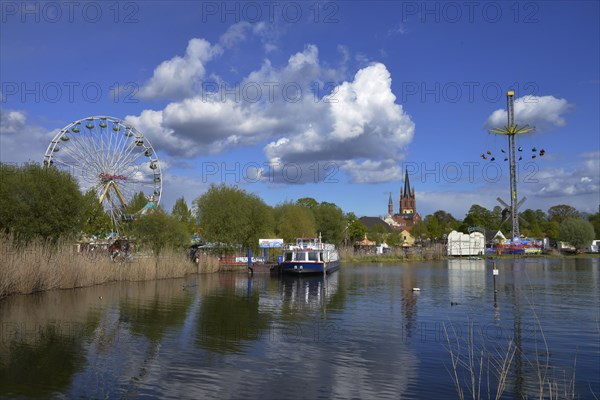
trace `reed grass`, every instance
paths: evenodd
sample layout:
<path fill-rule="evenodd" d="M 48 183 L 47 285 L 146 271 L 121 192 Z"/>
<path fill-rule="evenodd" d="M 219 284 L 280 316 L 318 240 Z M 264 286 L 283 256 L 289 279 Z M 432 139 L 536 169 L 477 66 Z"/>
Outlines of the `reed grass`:
<path fill-rule="evenodd" d="M 150 254 L 135 254 L 132 259 L 124 262 L 113 262 L 107 253 L 77 252 L 76 247 L 64 240 L 59 240 L 57 244 L 42 240 L 35 240 L 27 244 L 18 244 L 10 235 L 0 234 L 0 298 L 15 294 L 28 294 L 41 291 L 57 289 L 69 289 L 96 285 L 116 281 L 140 281 L 183 277 L 189 274 L 217 272 L 219 267 L 217 258 L 210 255 L 201 255 L 199 263 L 192 263 L 183 250 L 165 249 L 158 258 Z"/>
<path fill-rule="evenodd" d="M 506 390 L 509 379 L 518 379 L 512 372 L 513 363 L 517 354 L 532 373 L 533 378 L 529 382 L 523 393 L 513 393 L 526 399 L 530 398 L 555 400 L 562 399 L 577 399 L 575 388 L 576 378 L 576 357 L 573 363 L 572 371 L 554 369 L 550 362 L 550 352 L 542 329 L 536 316 L 534 316 L 541 336 L 535 339 L 536 348 L 532 359 L 528 358 L 516 345 L 513 339 L 508 339 L 505 346 L 495 345 L 490 347 L 482 336 L 478 341 L 471 328 L 466 339 L 459 336 L 452 325 L 450 331 L 444 323 L 444 334 L 451 363 L 447 369 L 454 383 L 458 399 L 462 400 L 469 398 L 475 400 L 492 398 L 497 400 L 502 398 Z M 595 399 L 596 395 L 590 388 L 591 393 Z"/>
<path fill-rule="evenodd" d="M 513 341 L 509 340 L 504 348 L 496 346 L 489 350 L 484 341 L 476 340 L 473 329 L 469 329 L 467 339 L 461 339 L 451 324 L 452 338 L 445 323 L 444 325 L 444 333 L 451 362 L 451 367 L 449 371 L 454 383 L 458 398 L 462 400 L 469 398 L 476 400 L 484 398 L 493 398 L 497 400 L 501 398 L 505 390 L 510 370 L 516 351 L 516 347 Z"/>

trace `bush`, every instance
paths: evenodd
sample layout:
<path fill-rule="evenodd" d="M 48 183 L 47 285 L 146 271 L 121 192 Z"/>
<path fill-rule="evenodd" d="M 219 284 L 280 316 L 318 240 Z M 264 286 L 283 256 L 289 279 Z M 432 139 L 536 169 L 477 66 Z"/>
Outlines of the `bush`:
<path fill-rule="evenodd" d="M 561 223 L 559 233 L 559 239 L 564 242 L 568 242 L 577 249 L 582 249 L 591 243 L 594 238 L 594 229 L 591 223 L 588 221 L 576 218 L 569 218 Z"/>
<path fill-rule="evenodd" d="M 39 236 L 54 241 L 60 237 L 71 236 L 79 232 L 83 226 L 85 202 L 76 181 L 68 172 L 59 170 L 55 168 L 45 168 L 37 164 L 26 164 L 21 167 L 0 163 L 0 230 L 6 233 L 11 232 L 18 242 L 28 242 Z"/>

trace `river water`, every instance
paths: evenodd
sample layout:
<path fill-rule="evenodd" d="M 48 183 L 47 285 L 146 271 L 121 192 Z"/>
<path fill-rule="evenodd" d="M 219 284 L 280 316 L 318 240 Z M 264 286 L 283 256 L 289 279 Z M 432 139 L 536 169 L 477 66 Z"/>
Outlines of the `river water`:
<path fill-rule="evenodd" d="M 550 389 L 584 398 L 600 398 L 600 259 L 519 259 L 498 261 L 497 291 L 495 295 L 491 261 L 461 260 L 344 266 L 328 277 L 272 277 L 267 274 L 226 273 L 188 277 L 184 279 L 131 283 L 115 283 L 95 287 L 11 297 L 0 302 L 0 397 L 111 398 L 155 397 L 168 398 L 269 399 L 298 398 L 457 398 L 455 378 L 467 397 L 471 397 L 470 371 L 481 377 L 480 396 L 495 398 L 499 368 L 507 371 L 504 398 L 538 397 L 541 379 L 546 397 Z M 497 367 L 508 356 L 508 368 Z"/>

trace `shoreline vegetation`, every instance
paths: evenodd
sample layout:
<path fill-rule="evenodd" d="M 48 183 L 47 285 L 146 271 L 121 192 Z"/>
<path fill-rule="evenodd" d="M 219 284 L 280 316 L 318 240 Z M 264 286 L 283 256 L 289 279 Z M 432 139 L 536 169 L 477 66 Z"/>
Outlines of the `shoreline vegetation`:
<path fill-rule="evenodd" d="M 360 263 L 387 263 L 409 261 L 452 260 L 458 260 L 460 259 L 467 260 L 472 257 L 462 257 L 446 256 L 442 245 L 435 247 L 425 247 L 423 248 L 413 247 L 406 250 L 402 249 L 394 249 L 390 252 L 385 254 L 355 254 L 350 247 L 340 249 L 340 256 L 342 263 L 347 263 L 351 264 Z M 600 258 L 600 253 L 563 254 L 557 251 L 551 251 L 546 253 L 536 254 L 487 254 L 479 256 L 475 256 L 476 259 L 489 260 L 516 259 L 520 259 L 525 258 L 529 259 L 554 258 Z"/>
<path fill-rule="evenodd" d="M 197 264 L 191 262 L 184 251 L 172 249 L 166 249 L 158 256 L 147 254 L 137 254 L 129 261 L 119 263 L 112 261 L 108 255 L 89 252 L 77 252 L 75 246 L 64 239 L 55 244 L 49 241 L 35 240 L 20 246 L 8 235 L 0 234 L 0 291 L 0 299 L 17 294 L 27 294 L 56 289 L 70 289 L 93 286 L 116 281 L 142 281 L 185 277 L 186 275 L 216 272 L 219 268 L 217 257 L 203 255 Z"/>
<path fill-rule="evenodd" d="M 158 257 L 147 253 L 137 253 L 127 262 L 114 262 L 107 254 L 85 251 L 77 252 L 74 244 L 66 240 L 61 240 L 57 243 L 41 240 L 35 240 L 20 246 L 10 235 L 0 234 L 1 267 L 0 271 L 0 300 L 11 295 L 28 294 L 57 289 L 71 289 L 94 286 L 117 281 L 142 281 L 179 278 L 194 274 L 203 274 L 224 271 L 234 272 L 238 270 L 221 266 L 217 256 L 201 254 L 198 263 L 190 261 L 187 254 L 180 249 L 164 249 Z M 377 254 L 355 253 L 352 247 L 340 247 L 341 262 L 349 264 L 364 263 L 383 263 L 453 259 L 444 255 L 443 246 L 437 245 L 431 247 L 396 248 L 385 254 Z M 484 255 L 480 259 L 493 259 L 579 257 L 600 257 L 598 254 L 563 255 L 554 252 L 549 254 L 533 255 Z M 245 271 L 246 267 L 240 266 L 239 271 Z"/>

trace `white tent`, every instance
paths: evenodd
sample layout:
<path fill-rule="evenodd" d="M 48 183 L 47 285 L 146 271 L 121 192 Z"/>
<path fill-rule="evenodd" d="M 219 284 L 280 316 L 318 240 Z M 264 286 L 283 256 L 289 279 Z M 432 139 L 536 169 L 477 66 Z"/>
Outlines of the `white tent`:
<path fill-rule="evenodd" d="M 465 234 L 457 231 L 453 231 L 448 235 L 447 254 L 450 256 L 470 256 L 483 255 L 485 252 L 485 238 L 482 232 L 473 232 L 470 234 Z"/>
<path fill-rule="evenodd" d="M 389 248 L 389 244 L 388 246 L 387 243 L 383 242 L 382 244 L 376 247 L 376 254 L 382 254 L 386 252 L 386 250 L 384 250 Z"/>

